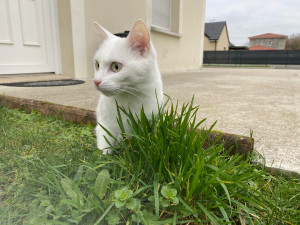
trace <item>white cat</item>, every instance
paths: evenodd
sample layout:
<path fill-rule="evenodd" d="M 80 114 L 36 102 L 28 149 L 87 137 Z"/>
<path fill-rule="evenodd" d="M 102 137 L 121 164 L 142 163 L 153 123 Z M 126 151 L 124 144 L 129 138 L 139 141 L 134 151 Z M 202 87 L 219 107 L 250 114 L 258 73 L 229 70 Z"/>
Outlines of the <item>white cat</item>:
<path fill-rule="evenodd" d="M 121 132 L 117 122 L 117 115 L 116 102 L 126 109 L 130 108 L 133 114 L 140 115 L 142 105 L 148 119 L 152 118 L 152 111 L 155 115 L 158 111 L 158 107 L 157 103 L 161 106 L 163 99 L 162 82 L 156 59 L 156 52 L 151 42 L 149 32 L 142 20 L 136 21 L 127 38 L 120 38 L 112 34 L 100 26 L 99 24 L 95 23 L 98 32 L 100 36 L 100 46 L 94 57 L 94 82 L 98 90 L 102 93 L 99 100 L 97 108 L 97 119 L 98 125 L 96 126 L 97 144 L 98 148 L 102 150 L 104 154 L 111 153 L 107 142 L 104 137 L 105 135 L 110 143 L 114 144 L 113 140 L 99 124 L 106 128 L 117 139 L 121 137 Z M 123 119 L 124 125 L 128 131 L 128 126 L 126 123 L 126 118 Z"/>

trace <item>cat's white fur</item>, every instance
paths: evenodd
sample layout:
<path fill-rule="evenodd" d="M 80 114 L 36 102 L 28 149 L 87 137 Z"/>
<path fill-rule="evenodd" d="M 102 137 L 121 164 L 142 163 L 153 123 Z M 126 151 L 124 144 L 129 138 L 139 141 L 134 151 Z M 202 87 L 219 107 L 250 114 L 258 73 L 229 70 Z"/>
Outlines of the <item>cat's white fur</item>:
<path fill-rule="evenodd" d="M 148 29 L 142 21 L 136 21 L 127 38 L 120 38 L 115 36 L 96 23 L 95 24 L 100 37 L 100 46 L 94 57 L 94 61 L 99 63 L 99 69 L 96 64 L 94 67 L 94 82 L 98 90 L 102 93 L 99 100 L 97 108 L 97 119 L 98 125 L 96 126 L 97 144 L 98 148 L 102 150 L 104 154 L 110 153 L 109 146 L 104 136 L 113 144 L 113 140 L 99 124 L 106 128 L 114 137 L 119 138 L 121 137 L 120 129 L 117 122 L 117 115 L 116 102 L 127 110 L 129 107 L 133 114 L 141 115 L 140 114 L 143 105 L 146 116 L 150 119 L 152 116 L 152 111 L 155 115 L 159 109 L 157 104 L 162 104 L 163 99 L 162 82 L 160 73 L 157 65 L 156 52 L 151 42 Z M 115 72 L 110 68 L 113 62 L 121 63 L 122 67 L 119 72 Z M 128 130 L 128 124 L 125 122 L 125 129 Z M 126 121 L 125 117 L 123 121 Z"/>

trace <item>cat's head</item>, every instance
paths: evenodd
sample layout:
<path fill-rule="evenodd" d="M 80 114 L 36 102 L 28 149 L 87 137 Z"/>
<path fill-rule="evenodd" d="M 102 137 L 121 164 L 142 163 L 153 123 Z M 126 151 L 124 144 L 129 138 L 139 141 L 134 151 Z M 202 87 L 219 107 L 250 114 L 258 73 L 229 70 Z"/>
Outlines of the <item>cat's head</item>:
<path fill-rule="evenodd" d="M 109 96 L 128 93 L 134 93 L 139 91 L 139 87 L 143 86 L 144 83 L 149 81 L 154 78 L 148 77 L 153 74 L 152 70 L 156 65 L 156 54 L 150 40 L 149 32 L 145 24 L 141 20 L 137 20 L 133 26 L 127 38 L 121 38 L 112 34 L 96 23 L 95 24 L 100 40 L 100 46 L 94 57 L 94 82 L 97 89 L 101 91 L 104 95 Z"/>

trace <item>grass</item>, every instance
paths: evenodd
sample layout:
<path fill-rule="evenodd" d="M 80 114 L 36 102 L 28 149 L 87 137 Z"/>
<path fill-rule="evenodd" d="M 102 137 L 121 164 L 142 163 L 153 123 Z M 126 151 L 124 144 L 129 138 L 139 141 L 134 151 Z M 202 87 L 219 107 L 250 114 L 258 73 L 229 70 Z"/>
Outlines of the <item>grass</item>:
<path fill-rule="evenodd" d="M 202 148 L 208 134 L 202 127 L 203 121 L 197 122 L 195 115 L 198 109 L 190 102 L 178 112 L 177 105 L 172 105 L 166 110 L 161 110 L 157 117 L 153 117 L 150 123 L 141 111 L 140 120 L 130 113 L 119 108 L 119 113 L 126 116 L 117 118 L 122 130 L 125 117 L 131 126 L 130 132 L 123 130 L 125 140 L 119 141 L 112 155 L 104 156 L 96 147 L 93 127 L 69 123 L 49 117 L 45 117 L 35 112 L 28 114 L 15 110 L 0 107 L 0 224 L 297 224 L 300 220 L 300 177 L 271 176 L 262 165 L 252 165 L 252 155 L 247 158 L 237 155 L 231 156 L 224 151 L 223 146 L 215 143 L 203 152 Z"/>

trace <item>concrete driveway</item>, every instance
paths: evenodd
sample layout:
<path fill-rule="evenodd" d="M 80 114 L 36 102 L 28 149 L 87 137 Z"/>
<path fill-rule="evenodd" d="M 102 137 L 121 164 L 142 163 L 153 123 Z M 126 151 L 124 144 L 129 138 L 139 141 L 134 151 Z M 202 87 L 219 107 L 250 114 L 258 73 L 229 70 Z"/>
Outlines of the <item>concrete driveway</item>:
<path fill-rule="evenodd" d="M 255 139 L 255 148 L 266 157 L 266 163 L 269 166 L 290 170 L 300 173 L 300 70 L 266 69 L 206 68 L 203 71 L 175 74 L 164 75 L 164 91 L 170 95 L 174 100 L 178 99 L 180 103 L 187 102 L 195 95 L 195 101 L 200 107 L 198 115 L 198 119 L 207 118 L 207 126 L 210 126 L 214 121 L 218 120 L 215 129 L 225 132 L 250 136 L 250 130 L 253 130 L 253 136 Z"/>
<path fill-rule="evenodd" d="M 198 120 L 207 118 L 206 126 L 210 126 L 214 121 L 218 121 L 214 129 L 225 132 L 249 136 L 252 129 L 255 140 L 255 148 L 266 157 L 266 165 L 293 171 L 300 173 L 300 70 L 270 69 L 212 68 L 205 68 L 201 71 L 174 73 L 163 74 L 164 92 L 170 96 L 174 102 L 179 101 L 180 105 L 184 102 L 189 102 L 194 94 L 195 98 L 195 105 L 201 106 L 197 116 Z M 92 78 L 84 84 L 72 86 L 56 87 L 41 87 L 37 88 L 0 86 L 0 94 L 45 101 L 87 109 L 94 110 L 96 107 L 99 94 L 93 86 Z M 52 75 L 51 76 L 17 77 L 0 77 L 0 83 L 26 80 L 43 80 L 62 78 L 62 76 Z"/>

